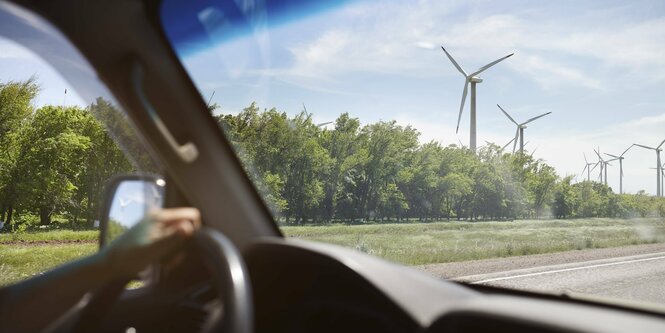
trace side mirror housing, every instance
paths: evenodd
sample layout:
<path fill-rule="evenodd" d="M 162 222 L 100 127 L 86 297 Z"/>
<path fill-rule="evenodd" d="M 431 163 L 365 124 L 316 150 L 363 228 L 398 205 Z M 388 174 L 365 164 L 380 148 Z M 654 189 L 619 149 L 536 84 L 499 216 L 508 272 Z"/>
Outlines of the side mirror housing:
<path fill-rule="evenodd" d="M 114 177 L 108 182 L 106 188 L 102 206 L 101 204 L 100 234 L 99 243 L 100 249 L 131 227 L 141 221 L 152 210 L 162 208 L 164 203 L 165 181 L 161 178 L 157 176 L 149 174 L 127 174 Z"/>

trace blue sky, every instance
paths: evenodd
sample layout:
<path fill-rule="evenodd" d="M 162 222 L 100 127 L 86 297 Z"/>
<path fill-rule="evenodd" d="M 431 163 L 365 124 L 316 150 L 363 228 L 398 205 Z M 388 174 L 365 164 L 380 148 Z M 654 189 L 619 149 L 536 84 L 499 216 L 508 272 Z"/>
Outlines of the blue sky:
<path fill-rule="evenodd" d="M 514 136 L 514 127 L 495 105 L 500 104 L 519 121 L 548 111 L 552 114 L 531 124 L 526 130 L 527 150 L 537 148 L 535 155 L 556 167 L 560 175 L 579 174 L 584 166 L 583 152 L 592 160 L 593 148 L 599 146 L 601 151 L 618 154 L 634 142 L 657 146 L 665 137 L 665 5 L 662 1 L 558 1 L 554 2 L 516 1 L 373 1 L 349 3 L 345 6 L 229 41 L 183 56 L 187 68 L 205 99 L 212 94 L 224 113 L 235 113 L 255 100 L 262 107 L 276 107 L 291 114 L 299 112 L 304 102 L 317 122 L 330 121 L 344 111 L 366 123 L 395 119 L 401 124 L 411 124 L 421 132 L 421 141 L 437 140 L 445 144 L 468 142 L 468 100 L 458 134 L 454 132 L 464 80 L 439 48 L 443 44 L 468 72 L 509 53 L 515 52 L 514 56 L 483 73 L 484 82 L 478 85 L 478 142 L 490 141 L 504 144 Z M 37 72 L 43 87 L 36 104 L 62 104 L 65 82 L 19 48 L 0 39 L 0 80 L 19 79 Z M 624 186 L 629 193 L 642 189 L 655 194 L 655 153 L 634 148 L 626 154 Z M 609 169 L 609 183 L 618 192 L 618 165 Z M 68 103 L 84 103 L 70 91 Z"/>
<path fill-rule="evenodd" d="M 342 112 L 348 112 L 365 123 L 395 119 L 402 124 L 411 124 L 422 133 L 421 141 L 437 140 L 445 144 L 468 142 L 468 100 L 458 135 L 454 132 L 464 80 L 439 48 L 443 44 L 468 72 L 509 53 L 515 52 L 514 56 L 481 74 L 485 81 L 478 86 L 478 142 L 507 143 L 514 134 L 514 127 L 495 105 L 500 104 L 519 121 L 549 111 L 553 114 L 531 124 L 526 130 L 527 149 L 536 149 L 535 155 L 556 167 L 560 175 L 579 174 L 584 166 L 583 152 L 592 160 L 594 148 L 617 155 L 634 142 L 656 145 L 665 138 L 665 14 L 663 2 L 562 1 L 549 3 L 526 1 L 399 1 L 374 1 L 355 3 L 272 29 L 219 44 L 194 54 L 183 54 L 184 62 L 205 98 L 215 92 L 213 100 L 222 106 L 222 112 L 235 113 L 254 100 L 262 107 L 276 107 L 291 114 L 299 112 L 304 102 L 317 122 L 331 121 Z M 626 191 L 655 191 L 655 153 L 634 148 L 627 153 L 624 167 Z M 618 166 L 608 170 L 609 184 L 618 191 Z"/>

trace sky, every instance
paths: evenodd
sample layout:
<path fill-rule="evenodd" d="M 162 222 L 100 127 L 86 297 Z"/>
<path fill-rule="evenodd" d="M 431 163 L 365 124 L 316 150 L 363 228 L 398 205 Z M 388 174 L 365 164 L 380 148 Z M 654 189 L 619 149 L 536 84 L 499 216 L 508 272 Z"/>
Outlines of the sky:
<path fill-rule="evenodd" d="M 469 104 L 467 100 L 459 131 L 455 132 L 464 79 L 439 48 L 443 45 L 468 73 L 510 52 L 516 54 L 480 75 L 484 81 L 478 85 L 478 145 L 488 141 L 503 145 L 514 136 L 515 126 L 496 108 L 498 103 L 519 121 L 550 111 L 550 115 L 531 123 L 525 131 L 526 149 L 556 168 L 560 176 L 573 175 L 582 180 L 583 154 L 596 161 L 594 149 L 618 155 L 633 143 L 656 146 L 665 138 L 665 4 L 661 1 L 555 1 L 376 1 L 353 2 L 302 18 L 227 40 L 219 40 L 193 52 L 178 51 L 204 99 L 220 104 L 222 113 L 236 113 L 255 100 L 261 108 L 275 107 L 292 115 L 301 111 L 303 102 L 316 122 L 332 121 L 344 111 L 366 124 L 381 120 L 394 120 L 403 125 L 411 125 L 420 131 L 422 143 L 434 140 L 445 144 L 468 144 Z M 69 93 L 64 104 L 84 104 L 66 82 L 36 55 L 0 38 L 0 81 L 19 80 L 36 73 L 43 87 L 35 105 L 63 104 L 65 87 Z M 633 147 L 624 160 L 624 190 L 633 194 L 639 190 L 655 193 L 655 152 Z M 618 164 L 608 170 L 608 184 L 618 191 Z M 199 15 L 204 30 L 213 35 L 218 27 Z"/>
<path fill-rule="evenodd" d="M 445 144 L 469 143 L 469 103 L 467 99 L 459 133 L 455 131 L 464 80 L 439 47 L 444 46 L 468 73 L 511 52 L 516 55 L 480 74 L 484 81 L 478 85 L 478 146 L 488 141 L 503 145 L 515 135 L 515 126 L 496 108 L 498 103 L 519 122 L 551 110 L 550 115 L 531 123 L 525 131 L 526 149 L 555 167 L 560 176 L 574 175 L 581 181 L 585 153 L 589 160 L 597 160 L 593 148 L 618 156 L 634 142 L 656 147 L 665 137 L 665 3 L 657 1 L 562 1 L 554 2 L 512 1 L 373 1 L 353 3 L 279 26 L 257 31 L 253 34 L 211 44 L 207 49 L 179 53 L 202 95 L 219 104 L 223 113 L 236 113 L 255 100 L 263 108 L 275 107 L 290 114 L 300 112 L 304 103 L 316 122 L 331 121 L 345 111 L 365 124 L 381 120 L 396 120 L 403 125 L 411 125 L 420 131 L 422 143 L 434 140 Z M 624 163 L 624 190 L 633 193 L 642 190 L 655 194 L 655 152 L 633 147 L 626 153 Z M 608 170 L 608 184 L 618 192 L 619 166 L 615 163 Z M 598 178 L 597 168 L 592 177 Z"/>

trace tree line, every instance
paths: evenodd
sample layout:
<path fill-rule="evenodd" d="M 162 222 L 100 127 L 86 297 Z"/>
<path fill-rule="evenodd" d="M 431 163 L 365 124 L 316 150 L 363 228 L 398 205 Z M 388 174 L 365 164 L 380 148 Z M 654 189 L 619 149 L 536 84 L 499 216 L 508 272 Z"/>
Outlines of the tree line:
<path fill-rule="evenodd" d="M 318 127 L 306 111 L 291 117 L 275 108 L 260 110 L 255 102 L 237 114 L 221 114 L 214 117 L 225 131 L 250 175 L 255 180 L 266 201 L 283 223 L 294 224 L 340 221 L 351 222 L 409 220 L 496 220 L 553 217 L 560 218 L 665 216 L 665 201 L 644 193 L 620 195 L 601 183 L 590 181 L 574 183 L 572 176 L 560 177 L 551 166 L 527 153 L 507 153 L 494 143 L 480 148 L 476 155 L 466 148 L 455 145 L 445 146 L 435 141 L 419 144 L 419 132 L 411 126 L 402 126 L 393 121 L 384 121 L 363 125 L 357 119 L 344 112 L 337 118 L 332 129 Z"/>
<path fill-rule="evenodd" d="M 77 227 L 92 226 L 92 221 L 99 219 L 99 205 L 102 199 L 103 189 L 109 178 L 115 174 L 134 171 L 137 165 L 151 165 L 135 138 L 126 118 L 109 102 L 100 98 L 86 108 L 75 106 L 68 107 L 48 105 L 35 109 L 33 102 L 40 89 L 34 77 L 25 81 L 0 83 L 0 194 L 0 219 L 5 225 L 3 230 L 14 230 L 15 224 L 31 224 L 50 225 L 55 215 Z M 133 151 L 125 155 L 115 141 L 123 143 L 122 147 Z M 130 161 L 127 156 L 137 157 L 144 161 Z M 108 134 L 113 133 L 116 140 Z"/>
<path fill-rule="evenodd" d="M 586 217 L 623 217 L 665 215 L 665 201 L 643 193 L 618 195 L 610 188 L 597 182 L 574 183 L 572 177 L 559 177 L 552 167 L 526 153 L 509 154 L 493 143 L 483 147 L 475 155 L 463 147 L 432 142 L 420 144 L 418 131 L 410 126 L 402 126 L 393 121 L 382 121 L 364 125 L 346 113 L 341 114 L 330 129 L 317 126 L 305 111 L 291 117 L 275 109 L 262 110 L 254 103 L 237 114 L 223 114 L 214 116 L 234 145 L 249 174 L 280 221 L 293 224 L 312 223 L 411 220 L 494 220 L 549 217 L 565 218 Z M 50 225 L 56 217 L 78 227 L 90 226 L 98 219 L 104 186 L 112 175 L 138 170 L 153 172 L 159 171 L 135 135 L 126 116 L 108 101 L 100 98 L 87 107 L 47 105 L 39 108 L 32 106 L 40 87 L 33 77 L 25 81 L 0 83 L 0 220 L 6 224 L 4 230 L 12 230 L 18 225 Z"/>

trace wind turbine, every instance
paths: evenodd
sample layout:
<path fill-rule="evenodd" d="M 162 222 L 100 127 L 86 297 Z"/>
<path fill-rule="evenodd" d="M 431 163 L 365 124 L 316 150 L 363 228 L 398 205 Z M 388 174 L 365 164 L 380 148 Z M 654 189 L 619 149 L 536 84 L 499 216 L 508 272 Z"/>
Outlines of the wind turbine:
<path fill-rule="evenodd" d="M 515 150 L 518 138 L 519 138 L 520 148 L 520 153 L 523 153 L 524 147 L 525 146 L 524 141 L 524 129 L 528 127 L 525 125 L 549 114 L 552 112 L 547 112 L 538 116 L 531 118 L 526 121 L 522 123 L 517 123 L 501 106 L 497 104 L 498 108 L 507 116 L 510 121 L 514 123 L 517 127 L 513 147 L 513 154 Z"/>
<path fill-rule="evenodd" d="M 514 55 L 514 52 L 508 55 L 491 62 L 468 75 L 462 68 L 446 50 L 442 45 L 441 48 L 456 68 L 465 78 L 464 86 L 458 118 L 456 132 L 458 132 L 462 114 L 469 86 L 470 83 L 471 87 L 470 108 L 470 142 L 469 144 L 471 151 L 475 153 L 476 149 L 476 84 L 483 81 L 478 75 L 498 63 Z"/>
<path fill-rule="evenodd" d="M 633 144 L 636 146 L 651 150 L 655 150 L 657 159 L 657 164 L 656 168 L 657 172 L 657 196 L 662 197 L 661 184 L 662 165 L 661 163 L 660 152 L 662 151 L 661 146 L 665 143 L 665 139 L 656 147 L 651 147 L 639 144 Z"/>
<path fill-rule="evenodd" d="M 603 181 L 603 173 L 604 165 L 602 159 L 603 158 L 599 158 L 599 160 L 595 163 L 594 168 L 594 170 L 596 166 L 600 165 L 599 176 L 599 182 L 602 183 Z M 596 149 L 594 149 L 594 152 L 596 152 Z"/>
<path fill-rule="evenodd" d="M 589 163 L 587 159 L 585 154 L 583 153 L 584 158 L 586 165 L 585 163 L 585 167 L 582 171 L 582 175 L 586 169 L 587 173 L 587 181 L 590 181 L 590 175 L 591 171 L 593 171 L 598 164 L 599 163 Z M 593 168 L 589 167 L 592 166 L 593 166 Z"/>
<path fill-rule="evenodd" d="M 604 160 L 601 155 L 600 153 L 600 149 L 598 147 L 598 150 L 594 149 L 594 151 L 598 157 L 599 159 L 599 163 L 601 163 L 601 183 L 602 183 L 607 186 L 607 170 L 610 162 L 616 159 L 606 160 Z M 603 178 L 603 170 L 604 172 L 604 181 Z"/>
<path fill-rule="evenodd" d="M 308 112 L 304 103 L 303 104 L 303 111 L 308 119 L 310 119 L 312 115 L 313 114 L 308 113 Z M 317 127 L 322 127 L 327 125 L 333 123 L 332 121 L 327 121 L 329 122 L 324 122 L 317 124 L 314 125 Z"/>
<path fill-rule="evenodd" d="M 607 153 L 604 153 L 604 154 L 614 158 L 614 160 L 619 160 L 620 172 L 620 194 L 623 194 L 623 171 L 622 162 L 624 158 L 623 156 L 628 150 L 634 146 L 635 145 L 631 145 L 622 153 L 618 156 Z"/>

